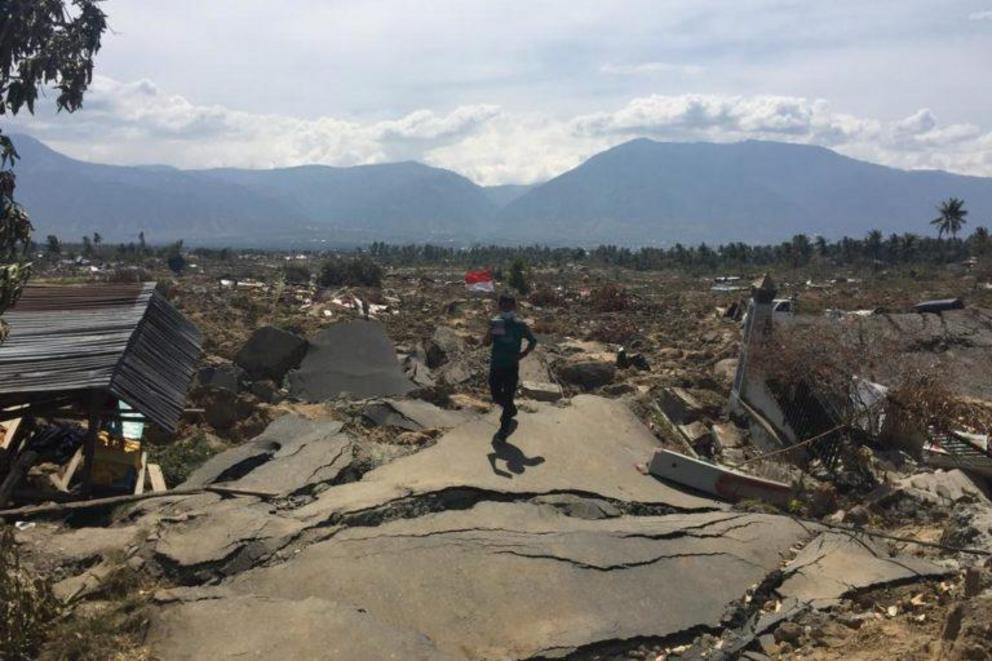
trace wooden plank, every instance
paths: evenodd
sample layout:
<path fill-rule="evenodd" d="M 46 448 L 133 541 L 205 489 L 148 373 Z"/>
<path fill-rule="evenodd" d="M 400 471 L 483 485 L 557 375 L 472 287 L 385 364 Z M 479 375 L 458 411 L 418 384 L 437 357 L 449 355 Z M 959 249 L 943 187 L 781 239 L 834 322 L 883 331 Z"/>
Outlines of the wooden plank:
<path fill-rule="evenodd" d="M 147 464 L 149 485 L 153 492 L 163 492 L 168 490 L 168 488 L 161 467 L 157 464 Z"/>
<path fill-rule="evenodd" d="M 16 434 L 21 424 L 23 419 L 21 416 L 7 422 L 4 426 L 5 429 L 3 438 L 0 442 L 0 446 L 4 449 L 9 449 Z"/>
<path fill-rule="evenodd" d="M 68 488 L 74 475 L 81 463 L 84 455 L 83 448 L 79 447 L 76 451 L 70 461 L 67 465 L 61 477 L 60 487 L 62 491 L 68 491 Z"/>
<path fill-rule="evenodd" d="M 143 450 L 141 453 L 141 462 L 134 490 L 134 495 L 140 495 L 144 493 L 146 477 L 147 463 L 147 455 Z"/>
<path fill-rule="evenodd" d="M 30 517 L 57 514 L 62 514 L 74 511 L 127 504 L 152 498 L 196 495 L 204 493 L 215 493 L 226 496 L 241 496 L 254 497 L 266 500 L 278 498 L 280 494 L 246 489 L 240 489 L 211 485 L 200 488 L 190 488 L 161 492 L 148 492 L 138 495 L 131 494 L 111 497 L 45 505 L 36 505 L 4 510 L 0 510 L 0 519 L 5 518 L 26 519 Z"/>

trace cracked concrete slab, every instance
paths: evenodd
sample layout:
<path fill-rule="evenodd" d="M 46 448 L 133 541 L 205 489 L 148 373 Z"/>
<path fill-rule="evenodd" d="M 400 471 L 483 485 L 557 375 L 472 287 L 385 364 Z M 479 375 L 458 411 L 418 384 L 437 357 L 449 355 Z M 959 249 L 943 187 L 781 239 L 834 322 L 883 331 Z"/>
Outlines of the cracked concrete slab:
<path fill-rule="evenodd" d="M 535 413 L 520 412 L 518 427 L 505 444 L 492 442 L 499 425 L 498 411 L 462 425 L 442 436 L 434 446 L 371 471 L 358 482 L 338 486 L 321 493 L 316 500 L 291 514 L 315 526 L 353 513 L 391 505 L 403 500 L 462 489 L 490 493 L 492 498 L 569 493 L 620 502 L 664 506 L 679 510 L 727 509 L 725 504 L 681 491 L 635 470 L 635 464 L 642 462 L 659 446 L 655 438 L 622 402 L 593 396 L 577 396 L 565 407 L 537 404 Z"/>
<path fill-rule="evenodd" d="M 316 484 L 333 482 L 353 461 L 353 441 L 347 434 L 341 433 L 342 423 L 338 421 L 314 421 L 299 415 L 286 415 L 274 421 L 258 436 L 247 443 L 216 455 L 194 472 L 183 486 L 193 487 L 216 483 L 235 488 L 260 490 L 278 494 L 289 494 Z"/>
<path fill-rule="evenodd" d="M 777 591 L 785 598 L 791 597 L 820 609 L 836 604 L 846 594 L 881 585 L 944 575 L 948 570 L 924 559 L 904 555 L 892 556 L 871 539 L 855 533 L 823 532 L 803 548 L 800 552 L 783 570 L 786 577 Z"/>
<path fill-rule="evenodd" d="M 419 631 L 433 640 L 440 650 L 462 658 L 523 658 L 539 655 L 560 656 L 601 641 L 668 635 L 700 626 L 717 627 L 727 604 L 740 598 L 749 587 L 780 566 L 784 552 L 809 534 L 790 519 L 759 514 L 714 512 L 589 520 L 566 516 L 552 508 L 525 503 L 482 503 L 469 510 L 443 512 L 373 527 L 340 529 L 331 539 L 311 545 L 284 563 L 247 571 L 225 582 L 218 590 L 223 602 L 231 593 L 300 601 L 312 597 L 351 603 L 391 627 Z"/>
<path fill-rule="evenodd" d="M 201 511 L 187 512 L 182 519 L 164 527 L 154 546 L 154 556 L 159 563 L 178 579 L 187 582 L 206 581 L 220 574 L 230 574 L 247 569 L 284 546 L 304 528 L 299 522 L 275 515 L 270 506 L 253 499 L 239 498 L 220 501 Z"/>
<path fill-rule="evenodd" d="M 378 661 L 385 658 L 407 661 L 453 658 L 443 654 L 424 636 L 414 631 L 387 625 L 360 608 L 315 597 L 296 600 L 288 600 L 247 595 L 173 604 L 162 609 L 154 616 L 147 642 L 161 658 L 178 661 L 204 659 L 338 659 Z"/>
<path fill-rule="evenodd" d="M 475 416 L 467 411 L 443 409 L 429 402 L 421 400 L 385 400 L 371 403 L 363 410 L 363 415 L 370 420 L 378 425 L 395 427 L 412 431 L 419 431 L 425 429 L 448 429 L 456 427 L 470 420 Z"/>

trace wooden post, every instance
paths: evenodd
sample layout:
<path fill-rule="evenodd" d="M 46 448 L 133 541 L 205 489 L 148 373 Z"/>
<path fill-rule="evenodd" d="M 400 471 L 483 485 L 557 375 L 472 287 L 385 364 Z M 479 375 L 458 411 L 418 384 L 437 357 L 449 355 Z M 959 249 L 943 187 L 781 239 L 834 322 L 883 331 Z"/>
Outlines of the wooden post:
<path fill-rule="evenodd" d="M 92 474 L 95 457 L 97 437 L 102 425 L 102 419 L 99 414 L 103 404 L 100 391 L 92 391 L 89 400 L 88 410 L 89 414 L 87 432 L 83 442 L 84 462 L 83 472 L 81 481 L 82 485 L 82 494 L 88 498 L 92 490 Z"/>

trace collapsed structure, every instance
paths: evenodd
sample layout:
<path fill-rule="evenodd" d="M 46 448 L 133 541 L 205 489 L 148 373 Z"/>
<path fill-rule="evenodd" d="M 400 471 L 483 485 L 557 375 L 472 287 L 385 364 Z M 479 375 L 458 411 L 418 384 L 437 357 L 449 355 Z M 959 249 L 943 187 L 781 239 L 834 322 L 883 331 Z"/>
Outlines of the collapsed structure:
<path fill-rule="evenodd" d="M 42 460 L 58 463 L 68 455 L 69 461 L 51 482 L 58 492 L 67 493 L 76 470 L 82 463 L 81 494 L 89 494 L 101 434 L 107 457 L 114 455 L 112 438 L 122 439 L 125 435 L 124 423 L 138 423 L 139 427 L 128 427 L 140 433 L 140 424 L 149 421 L 172 433 L 178 426 L 201 350 L 199 331 L 156 290 L 154 283 L 72 286 L 28 286 L 17 305 L 5 315 L 12 331 L 0 349 L 0 419 L 6 424 L 0 460 L 0 506 L 5 504 L 32 465 Z M 138 445 L 116 444 L 141 475 L 131 475 L 135 489 L 143 489 L 146 466 Z M 67 426 L 61 436 L 51 427 L 74 418 L 87 421 L 85 432 Z M 34 500 L 29 493 L 18 499 Z"/>

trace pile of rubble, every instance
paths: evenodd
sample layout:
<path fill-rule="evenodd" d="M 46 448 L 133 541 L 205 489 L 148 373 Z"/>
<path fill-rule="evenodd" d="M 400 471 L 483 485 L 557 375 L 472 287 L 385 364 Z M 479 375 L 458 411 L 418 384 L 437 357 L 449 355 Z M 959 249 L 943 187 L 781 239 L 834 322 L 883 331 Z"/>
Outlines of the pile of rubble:
<path fill-rule="evenodd" d="M 410 273 L 395 276 L 384 290 L 390 310 L 342 305 L 331 315 L 305 313 L 310 322 L 264 325 L 210 356 L 198 376 L 191 400 L 203 412 L 183 433 L 206 427 L 226 440 L 170 494 L 107 512 L 101 524 L 71 528 L 42 520 L 16 534 L 35 562 L 58 568 L 57 594 L 100 611 L 102 585 L 123 565 L 147 578 L 141 594 L 148 621 L 141 642 L 161 658 L 309 657 L 520 658 L 845 658 L 853 654 L 981 658 L 992 648 L 992 503 L 985 478 L 967 466 L 934 466 L 922 447 L 899 443 L 873 426 L 827 461 L 785 403 L 766 392 L 748 354 L 749 338 L 776 296 L 763 294 L 713 313 L 714 301 L 741 291 L 694 286 L 651 293 L 648 281 L 629 283 L 629 293 L 596 294 L 606 284 L 594 274 L 566 272 L 581 283 L 521 303 L 521 314 L 540 337 L 539 349 L 522 362 L 519 423 L 508 439 L 498 436 L 499 412 L 487 404 L 488 349 L 481 344 L 492 301 L 466 295 L 457 282 Z M 955 311 L 944 329 L 965 328 L 970 348 L 986 349 L 987 314 L 969 309 Z M 957 349 L 954 332 L 944 330 L 942 346 Z M 914 343 L 917 354 L 941 343 Z M 945 455 L 957 447 L 944 438 Z"/>

